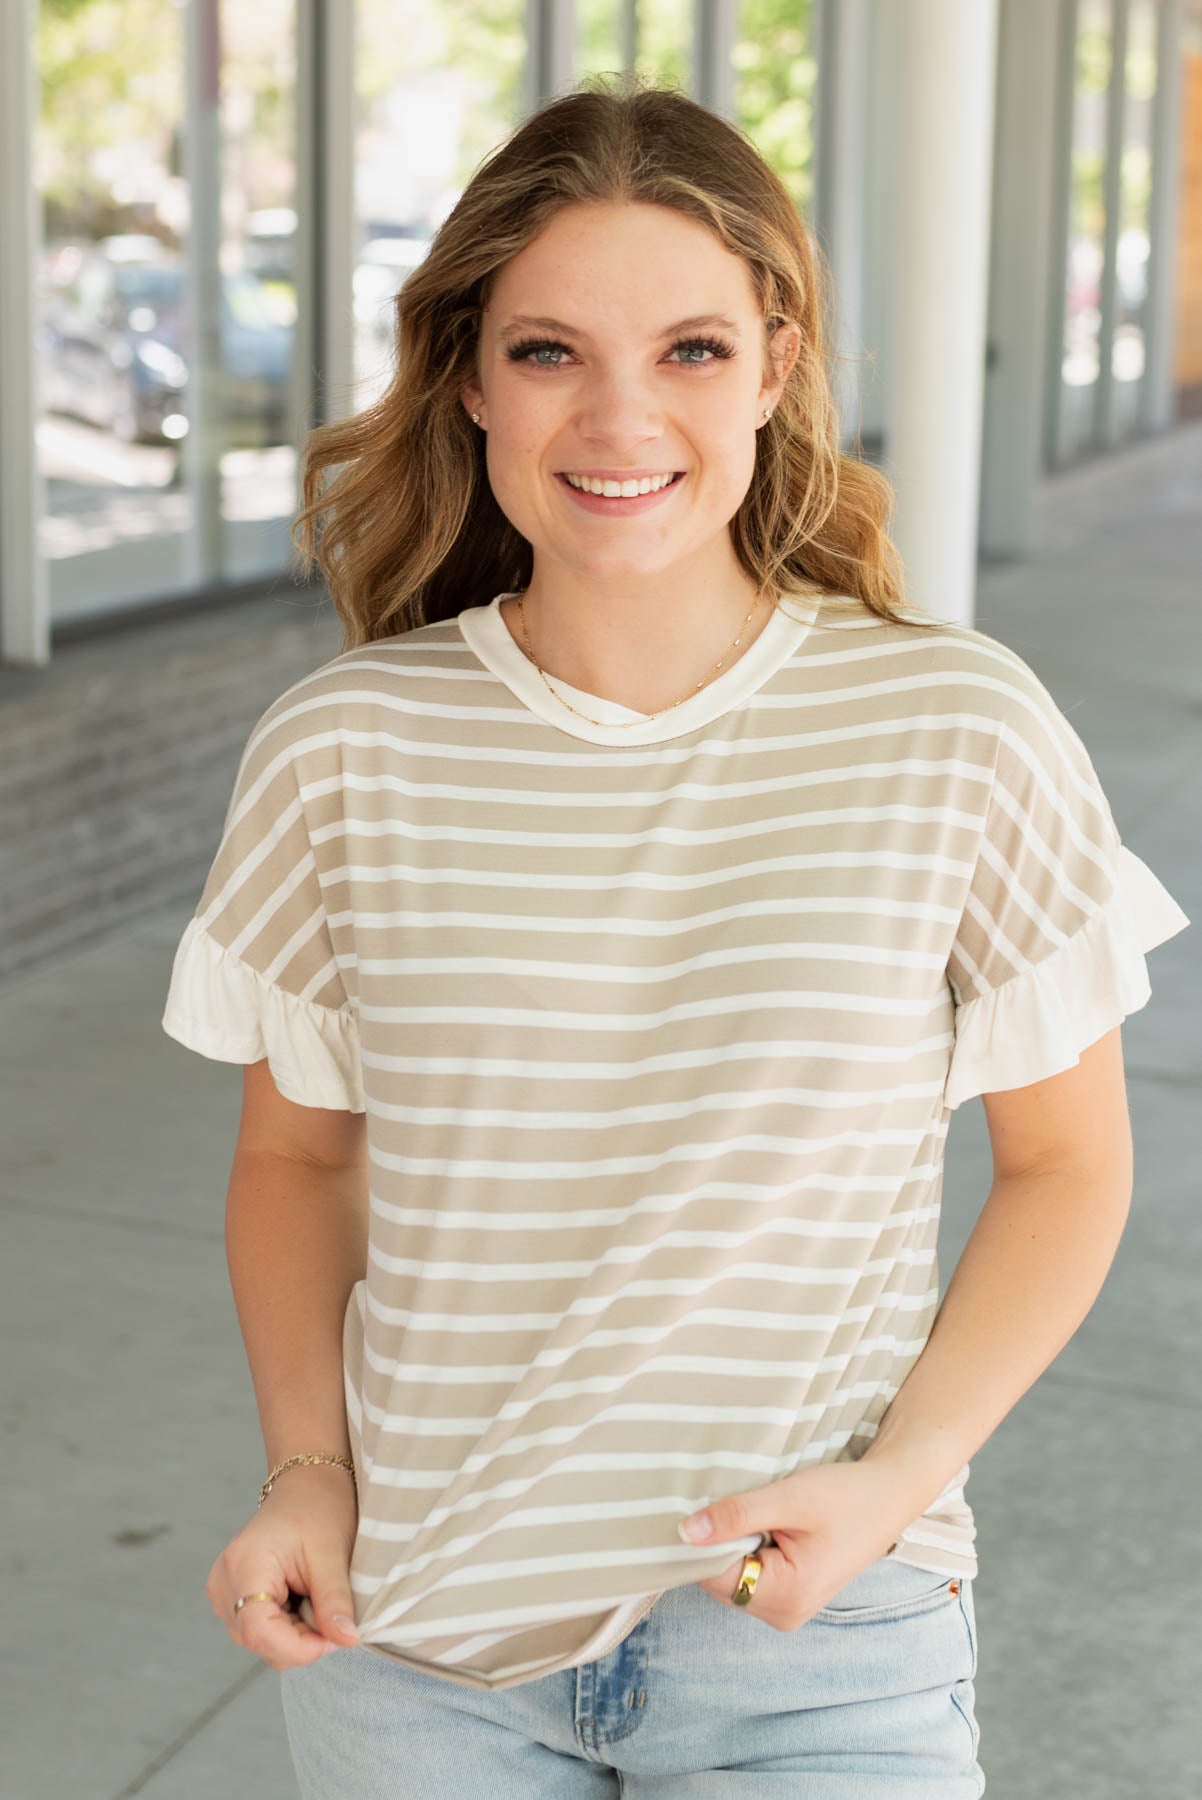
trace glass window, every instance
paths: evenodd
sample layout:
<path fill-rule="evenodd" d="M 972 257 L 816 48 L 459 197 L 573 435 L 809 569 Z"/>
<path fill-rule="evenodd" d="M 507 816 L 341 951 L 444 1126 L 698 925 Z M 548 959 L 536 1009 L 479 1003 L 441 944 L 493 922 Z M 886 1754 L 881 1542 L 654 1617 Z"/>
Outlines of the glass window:
<path fill-rule="evenodd" d="M 73 6 L 41 0 L 37 24 L 41 108 L 35 138 L 34 170 L 43 215 L 35 334 L 39 408 L 36 443 L 47 501 L 38 531 L 55 621 L 89 611 L 103 611 L 178 587 L 186 579 L 183 546 L 190 515 L 188 498 L 179 490 L 176 442 L 162 427 L 179 410 L 184 372 L 177 338 L 182 282 L 181 235 L 186 204 L 177 159 L 184 112 L 184 14 L 152 0 Z"/>
<path fill-rule="evenodd" d="M 523 116 L 526 45 L 524 0 L 491 0 L 489 5 L 457 6 L 453 0 L 356 0 L 356 92 L 359 122 L 356 138 L 356 263 L 353 276 L 355 411 L 369 405 L 387 384 L 393 367 L 394 298 L 409 271 L 421 261 L 433 232 L 450 211 L 482 157 L 515 128 Z"/>
<path fill-rule="evenodd" d="M 40 0 L 36 32 L 42 102 L 34 158 L 43 216 L 36 339 L 40 407 L 36 449 L 48 496 L 40 531 L 54 621 L 287 568 L 296 471 L 292 353 L 296 303 L 291 257 L 295 233 L 295 0 L 262 0 L 243 8 L 196 0 L 216 57 L 220 153 L 207 196 L 192 195 L 183 169 L 188 130 L 186 7 L 157 0 Z M 216 317 L 198 319 L 188 253 L 194 203 L 212 206 L 216 268 L 201 290 L 213 294 Z M 203 457 L 187 442 L 199 407 L 207 423 Z"/>
<path fill-rule="evenodd" d="M 646 83 L 689 91 L 694 8 L 690 0 L 578 0 L 577 19 L 580 74 L 634 69 Z"/>
<path fill-rule="evenodd" d="M 802 215 L 810 216 L 813 197 L 813 148 L 817 71 L 813 40 L 813 0 L 740 0 L 734 60 L 735 122 L 745 131 L 788 189 Z"/>

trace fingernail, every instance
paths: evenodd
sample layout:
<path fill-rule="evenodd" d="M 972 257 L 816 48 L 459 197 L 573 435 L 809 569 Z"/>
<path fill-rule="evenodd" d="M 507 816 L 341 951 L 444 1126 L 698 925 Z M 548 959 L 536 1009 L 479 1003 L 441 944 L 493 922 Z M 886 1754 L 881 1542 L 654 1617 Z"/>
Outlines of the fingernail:
<path fill-rule="evenodd" d="M 704 1511 L 694 1515 L 678 1524 L 677 1531 L 684 1542 L 702 1541 L 712 1533 L 712 1519 L 708 1512 Z"/>
<path fill-rule="evenodd" d="M 358 1629 L 353 1619 L 344 1613 L 332 1617 L 332 1623 L 335 1628 L 358 1639 L 359 1635 Z"/>

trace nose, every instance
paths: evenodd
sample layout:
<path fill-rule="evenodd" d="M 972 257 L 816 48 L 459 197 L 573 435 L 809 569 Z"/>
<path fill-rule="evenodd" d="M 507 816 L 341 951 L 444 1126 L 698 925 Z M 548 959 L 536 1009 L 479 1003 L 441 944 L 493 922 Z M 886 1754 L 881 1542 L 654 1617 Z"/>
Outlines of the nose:
<path fill-rule="evenodd" d="M 620 455 L 628 455 L 638 446 L 659 440 L 663 434 L 662 409 L 659 399 L 639 374 L 614 371 L 598 375 L 581 396 L 576 427 L 582 442 L 612 447 Z"/>

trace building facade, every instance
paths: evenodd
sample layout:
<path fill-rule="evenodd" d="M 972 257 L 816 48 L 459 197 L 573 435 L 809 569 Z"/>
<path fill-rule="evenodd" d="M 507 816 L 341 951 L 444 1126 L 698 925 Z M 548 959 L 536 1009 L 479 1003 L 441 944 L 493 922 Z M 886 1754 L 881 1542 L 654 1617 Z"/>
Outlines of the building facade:
<path fill-rule="evenodd" d="M 593 72 L 628 69 L 686 90 L 745 129 L 779 173 L 830 259 L 838 304 L 838 391 L 846 445 L 882 462 L 899 491 L 897 534 L 924 604 L 969 617 L 976 557 L 1021 555 L 1031 540 L 1033 495 L 1055 472 L 1202 413 L 1202 0 L 376 0 L 262 0 L 242 9 L 213 0 L 17 0 L 0 14 L 0 110 L 6 123 L 0 202 L 6 304 L 0 317 L 0 661 L 44 665 L 57 644 L 119 619 L 288 585 L 299 445 L 310 425 L 367 405 L 388 377 L 394 295 L 483 156 L 537 104 Z"/>

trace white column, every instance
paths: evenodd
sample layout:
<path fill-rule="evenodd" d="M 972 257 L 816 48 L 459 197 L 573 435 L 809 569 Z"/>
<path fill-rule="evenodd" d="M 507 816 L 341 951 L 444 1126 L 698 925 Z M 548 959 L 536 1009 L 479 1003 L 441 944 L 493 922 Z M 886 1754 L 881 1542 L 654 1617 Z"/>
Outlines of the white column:
<path fill-rule="evenodd" d="M 33 48 L 37 0 L 11 0 L 0 8 L 0 243 L 3 247 L 3 303 L 0 307 L 0 659 L 13 663 L 40 665 L 50 661 L 50 622 L 48 587 L 38 534 L 44 507 L 44 486 L 37 469 L 36 422 L 39 408 L 35 370 L 35 274 L 40 240 L 38 196 L 33 179 L 32 150 L 38 88 Z"/>
<path fill-rule="evenodd" d="M 908 596 L 918 606 L 969 625 L 974 618 L 997 25 L 997 0 L 907 0 L 897 73 L 901 121 L 891 326 L 892 356 L 886 466 L 898 498 L 893 534 L 904 563 Z"/>

